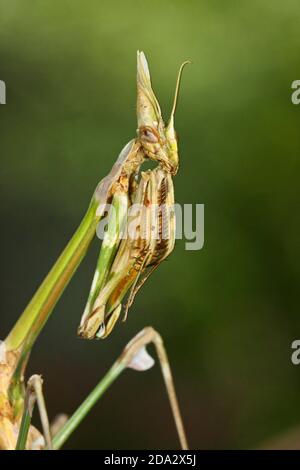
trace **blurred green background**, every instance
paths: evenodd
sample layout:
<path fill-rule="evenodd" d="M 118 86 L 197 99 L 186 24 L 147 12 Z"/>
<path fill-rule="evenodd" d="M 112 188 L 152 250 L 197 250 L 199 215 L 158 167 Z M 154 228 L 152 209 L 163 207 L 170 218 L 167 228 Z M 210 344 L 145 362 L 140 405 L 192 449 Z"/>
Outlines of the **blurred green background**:
<path fill-rule="evenodd" d="M 300 5 L 298 0 L 223 1 L 219 0 L 146 2 L 134 1 L 0 0 L 0 78 L 7 84 L 7 104 L 0 106 L 1 196 L 1 339 L 5 336 L 79 223 L 97 183 L 110 169 L 123 145 L 134 136 L 136 127 L 135 100 L 136 49 L 144 50 L 149 60 L 154 86 L 165 115 L 169 116 L 178 66 L 186 58 L 192 59 L 194 64 L 185 70 L 176 120 L 176 126 L 180 137 L 181 167 L 175 182 L 177 203 L 205 203 L 205 247 L 200 251 L 186 251 L 182 241 L 178 242 L 174 253 L 151 278 L 137 297 L 126 324 L 119 324 L 107 342 L 87 342 L 77 339 L 76 330 L 86 299 L 99 246 L 97 239 L 55 310 L 33 351 L 29 371 L 43 374 L 50 416 L 60 412 L 71 413 L 105 372 L 130 338 L 146 325 L 153 325 L 164 337 L 173 368 L 191 447 L 207 449 L 257 447 L 273 436 L 287 431 L 300 423 L 300 369 L 290 363 L 291 342 L 300 337 L 299 290 L 299 169 L 299 128 L 300 108 L 291 104 L 291 82 L 300 78 L 299 46 Z M 159 369 L 155 368 L 142 375 L 129 370 L 114 385 L 71 438 L 67 448 L 175 448 L 177 440 Z"/>

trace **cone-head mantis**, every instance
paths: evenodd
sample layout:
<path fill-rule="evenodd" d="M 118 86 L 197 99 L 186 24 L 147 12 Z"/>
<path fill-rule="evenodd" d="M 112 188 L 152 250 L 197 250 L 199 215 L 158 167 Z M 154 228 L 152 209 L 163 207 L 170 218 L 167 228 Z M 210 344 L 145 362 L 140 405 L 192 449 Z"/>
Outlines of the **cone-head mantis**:
<path fill-rule="evenodd" d="M 130 291 L 125 312 L 125 316 L 136 292 L 150 274 L 173 249 L 175 240 L 175 218 L 167 210 L 173 207 L 174 199 L 172 176 L 176 174 L 178 167 L 178 151 L 176 134 L 174 128 L 174 117 L 182 69 L 186 62 L 182 64 L 178 76 L 174 101 L 170 119 L 166 127 L 163 121 L 159 105 L 152 89 L 149 71 L 146 59 L 142 52 L 138 52 L 137 77 L 137 106 L 138 124 L 137 137 L 129 142 L 121 152 L 111 171 L 97 186 L 88 209 L 81 223 L 66 247 L 42 283 L 3 343 L 5 352 L 0 362 L 0 448 L 12 448 L 17 438 L 22 412 L 26 422 L 30 423 L 26 409 L 23 414 L 24 404 L 24 372 L 32 347 L 58 300 L 84 257 L 95 234 L 98 223 L 104 215 L 106 204 L 110 202 L 119 216 L 117 225 L 109 223 L 102 245 L 89 297 L 79 330 L 80 336 L 91 339 L 95 337 L 104 338 L 110 334 L 121 312 L 123 297 Z M 120 239 L 124 223 L 128 217 L 127 209 L 137 202 L 143 206 L 143 211 L 139 214 L 134 239 Z M 153 236 L 151 207 L 156 204 L 164 205 L 166 210 L 165 225 L 162 225 L 162 214 L 155 218 L 155 237 Z M 140 167 L 147 158 L 157 162 L 157 168 L 140 173 Z M 174 400 L 175 391 L 171 391 L 171 401 L 176 414 L 177 405 Z M 29 426 L 27 430 L 34 440 L 36 436 L 36 430 Z M 118 373 L 125 367 L 118 365 L 117 369 Z M 166 371 L 166 382 L 171 374 Z M 158 337 L 150 333 L 151 340 Z M 164 353 L 162 359 L 164 364 Z"/>
<path fill-rule="evenodd" d="M 108 194 L 105 191 L 103 199 L 103 187 L 115 177 L 111 196 L 114 219 L 118 217 L 118 223 L 110 220 L 104 238 L 86 307 L 79 328 L 79 335 L 87 339 L 106 338 L 111 332 L 121 313 L 122 307 L 121 302 L 130 289 L 124 319 L 136 293 L 160 262 L 168 256 L 174 248 L 175 236 L 174 194 L 172 176 L 177 174 L 179 159 L 176 133 L 174 127 L 174 118 L 182 70 L 187 61 L 182 64 L 179 71 L 171 116 L 166 126 L 163 120 L 160 107 L 152 87 L 149 69 L 144 53 L 137 51 L 137 116 L 138 126 L 136 139 L 128 143 L 121 153 L 117 163 L 118 174 L 111 175 L 107 181 L 100 183 L 97 191 L 102 203 L 101 215 L 103 213 Z M 128 209 L 133 204 L 142 206 L 136 220 L 136 228 L 133 234 L 128 234 L 125 240 L 120 240 Z M 151 159 L 159 164 L 156 168 L 140 174 L 140 167 L 145 159 Z"/>

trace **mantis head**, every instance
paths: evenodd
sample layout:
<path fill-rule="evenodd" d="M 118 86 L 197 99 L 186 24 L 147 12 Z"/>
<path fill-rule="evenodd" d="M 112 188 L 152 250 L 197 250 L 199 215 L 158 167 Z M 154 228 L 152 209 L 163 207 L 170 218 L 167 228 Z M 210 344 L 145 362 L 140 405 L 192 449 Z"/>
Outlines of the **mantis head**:
<path fill-rule="evenodd" d="M 174 118 L 177 102 L 182 71 L 184 66 L 191 61 L 184 62 L 179 69 L 173 105 L 170 118 L 167 125 L 164 123 L 158 101 L 152 89 L 149 69 L 147 61 L 144 53 L 137 51 L 137 113 L 138 127 L 137 131 L 139 140 L 147 157 L 158 162 L 168 172 L 174 175 L 177 173 L 179 162 L 177 138 L 174 126 Z"/>

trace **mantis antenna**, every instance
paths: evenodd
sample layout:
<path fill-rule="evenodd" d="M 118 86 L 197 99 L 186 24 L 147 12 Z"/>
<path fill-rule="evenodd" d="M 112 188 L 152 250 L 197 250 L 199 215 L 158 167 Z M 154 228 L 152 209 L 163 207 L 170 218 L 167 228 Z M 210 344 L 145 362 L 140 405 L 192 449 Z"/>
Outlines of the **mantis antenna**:
<path fill-rule="evenodd" d="M 193 63 L 189 60 L 188 60 L 184 62 L 183 62 L 180 67 L 177 78 L 175 91 L 172 109 L 170 118 L 169 122 L 169 126 L 170 124 L 172 125 L 173 124 L 174 116 L 175 113 L 178 100 L 180 86 L 183 69 L 184 69 L 185 65 Z"/>

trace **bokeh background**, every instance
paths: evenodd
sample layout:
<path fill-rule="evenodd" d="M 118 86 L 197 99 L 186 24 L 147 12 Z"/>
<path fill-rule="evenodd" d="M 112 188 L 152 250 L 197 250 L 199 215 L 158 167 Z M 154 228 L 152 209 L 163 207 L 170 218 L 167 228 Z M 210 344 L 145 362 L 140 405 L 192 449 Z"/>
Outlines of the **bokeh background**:
<path fill-rule="evenodd" d="M 29 371 L 43 374 L 50 416 L 60 412 L 71 413 L 106 371 L 129 339 L 145 325 L 153 325 L 164 337 L 173 368 L 191 447 L 211 449 L 264 447 L 269 440 L 293 430 L 300 424 L 300 367 L 291 365 L 291 341 L 300 337 L 299 292 L 299 202 L 299 130 L 300 108 L 291 103 L 291 82 L 300 78 L 299 46 L 300 5 L 298 0 L 219 0 L 146 2 L 134 1 L 0 0 L 0 78 L 7 84 L 7 104 L 0 106 L 1 243 L 0 247 L 1 313 L 0 335 L 3 339 L 81 220 L 97 181 L 107 174 L 124 144 L 136 134 L 135 89 L 136 49 L 144 50 L 149 60 L 154 86 L 166 118 L 170 111 L 178 65 L 185 59 L 192 59 L 194 64 L 185 70 L 176 120 L 180 140 L 181 166 L 175 184 L 178 203 L 205 203 L 205 247 L 200 251 L 185 251 L 184 242 L 178 242 L 174 253 L 149 280 L 135 302 L 126 324 L 119 324 L 108 341 L 87 343 L 76 338 L 76 330 L 86 299 L 99 246 L 97 239 L 66 291 L 33 350 Z M 177 439 L 158 367 L 146 373 L 126 372 L 102 399 L 67 444 L 67 448 L 149 449 L 177 447 Z"/>

